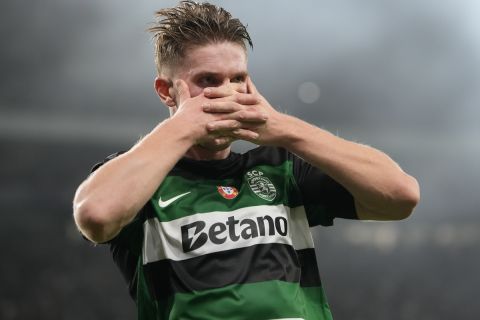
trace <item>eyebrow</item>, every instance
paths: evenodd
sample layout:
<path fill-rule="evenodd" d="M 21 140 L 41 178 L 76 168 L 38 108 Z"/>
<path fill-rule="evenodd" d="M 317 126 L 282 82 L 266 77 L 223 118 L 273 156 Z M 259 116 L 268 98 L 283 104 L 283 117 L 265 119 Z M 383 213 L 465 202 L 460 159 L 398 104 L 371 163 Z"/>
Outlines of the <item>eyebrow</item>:
<path fill-rule="evenodd" d="M 217 72 L 205 71 L 201 71 L 194 75 L 195 78 L 205 76 L 212 76 L 216 77 L 222 74 L 222 73 Z M 234 73 L 234 77 L 241 76 L 246 78 L 248 76 L 248 72 L 240 71 L 241 72 Z"/>

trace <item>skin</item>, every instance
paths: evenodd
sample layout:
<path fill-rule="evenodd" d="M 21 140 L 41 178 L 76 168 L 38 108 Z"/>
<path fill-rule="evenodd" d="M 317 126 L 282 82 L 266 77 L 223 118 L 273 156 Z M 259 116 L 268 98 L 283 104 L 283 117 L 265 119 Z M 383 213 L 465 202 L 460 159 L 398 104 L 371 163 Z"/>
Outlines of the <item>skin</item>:
<path fill-rule="evenodd" d="M 285 148 L 322 170 L 341 184 L 352 193 L 359 218 L 366 220 L 399 220 L 409 216 L 419 200 L 419 187 L 417 181 L 406 173 L 390 158 L 379 150 L 342 139 L 299 119 L 277 112 L 258 91 L 248 75 L 246 54 L 244 48 L 235 43 L 223 42 L 188 49 L 182 65 L 158 77 L 155 81 L 155 88 L 161 100 L 170 110 L 171 117 L 161 123 L 126 153 L 106 163 L 86 179 L 78 188 L 74 200 L 74 217 L 78 227 L 85 236 L 94 242 L 103 242 L 113 238 L 124 226 L 130 222 L 149 199 L 168 173 L 182 156 L 202 160 L 226 158 L 230 152 L 230 143 L 238 138 L 262 145 L 273 145 Z"/>
<path fill-rule="evenodd" d="M 223 88 L 224 98 L 232 100 L 238 98 L 242 107 L 227 115 L 217 111 L 213 120 L 227 120 L 229 125 L 225 130 L 211 130 L 192 133 L 199 138 L 186 154 L 187 157 L 206 160 L 226 158 L 230 152 L 230 143 L 237 139 L 251 140 L 257 138 L 258 134 L 248 129 L 257 127 L 266 122 L 266 114 L 259 112 L 256 108 L 248 106 L 258 103 L 255 97 L 248 95 L 233 97 L 234 93 L 247 93 L 247 80 L 248 76 L 247 65 L 247 58 L 244 48 L 237 44 L 225 42 L 216 44 L 191 48 L 189 53 L 183 61 L 182 65 L 170 70 L 155 79 L 155 88 L 161 100 L 170 110 L 171 117 L 187 116 L 198 117 L 203 111 L 201 107 L 208 104 L 208 94 L 203 93 L 208 88 Z M 207 128 L 199 126 L 203 131 Z M 203 121 L 205 117 L 198 120 Z"/>

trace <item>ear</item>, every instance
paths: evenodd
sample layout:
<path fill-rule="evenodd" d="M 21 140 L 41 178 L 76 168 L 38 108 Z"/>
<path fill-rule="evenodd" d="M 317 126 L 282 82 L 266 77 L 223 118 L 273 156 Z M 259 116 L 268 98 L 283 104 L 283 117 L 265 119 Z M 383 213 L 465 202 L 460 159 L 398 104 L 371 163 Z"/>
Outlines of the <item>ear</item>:
<path fill-rule="evenodd" d="M 169 89 L 173 89 L 173 84 L 171 80 L 160 76 L 157 76 L 154 82 L 154 86 L 157 93 L 163 103 L 168 107 L 172 107 L 176 106 L 175 97 L 171 95 L 172 91 Z"/>

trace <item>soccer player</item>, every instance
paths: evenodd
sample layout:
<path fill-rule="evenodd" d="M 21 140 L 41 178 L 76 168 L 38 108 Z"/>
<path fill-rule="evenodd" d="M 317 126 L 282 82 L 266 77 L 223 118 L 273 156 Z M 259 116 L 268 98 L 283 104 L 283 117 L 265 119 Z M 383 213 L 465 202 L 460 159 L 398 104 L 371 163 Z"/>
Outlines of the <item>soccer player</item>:
<path fill-rule="evenodd" d="M 398 220 L 408 217 L 419 200 L 418 183 L 385 154 L 373 148 L 345 140 L 297 118 L 276 111 L 258 91 L 249 75 L 247 65 L 247 48 L 252 42 L 243 24 L 223 9 L 210 4 L 182 1 L 177 7 L 159 10 L 157 23 L 151 28 L 156 42 L 155 58 L 158 71 L 155 88 L 161 100 L 169 109 L 171 115 L 128 151 L 112 155 L 94 167 L 93 172 L 78 188 L 74 201 L 74 218 L 82 234 L 93 243 L 109 243 L 114 260 L 127 280 L 131 294 L 137 305 L 139 319 L 322 319 L 332 319 L 322 288 L 309 226 L 332 225 L 335 218 L 370 220 Z M 250 141 L 260 146 L 243 154 L 232 153 L 229 146 L 234 139 Z"/>

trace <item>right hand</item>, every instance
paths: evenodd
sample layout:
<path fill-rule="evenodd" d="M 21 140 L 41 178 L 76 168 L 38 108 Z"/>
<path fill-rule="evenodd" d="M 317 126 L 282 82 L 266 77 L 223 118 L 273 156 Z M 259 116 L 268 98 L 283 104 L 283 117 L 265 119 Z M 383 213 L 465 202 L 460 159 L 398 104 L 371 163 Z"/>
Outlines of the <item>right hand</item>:
<path fill-rule="evenodd" d="M 250 141 L 254 140 L 258 137 L 257 133 L 247 128 L 253 123 L 265 123 L 265 114 L 258 111 L 252 111 L 238 119 L 231 119 L 230 112 L 226 113 L 208 113 L 203 110 L 203 106 L 207 105 L 212 99 L 205 96 L 203 93 L 195 97 L 191 97 L 187 83 L 180 79 L 175 81 L 173 87 L 169 90 L 172 90 L 171 95 L 176 97 L 177 107 L 172 118 L 180 119 L 191 128 L 193 143 L 217 149 L 227 146 L 235 140 L 245 140 Z M 213 132 L 207 128 L 207 124 L 212 122 L 226 119 L 229 118 L 230 124 L 226 130 Z M 231 90 L 228 94 L 233 97 L 237 92 Z"/>

